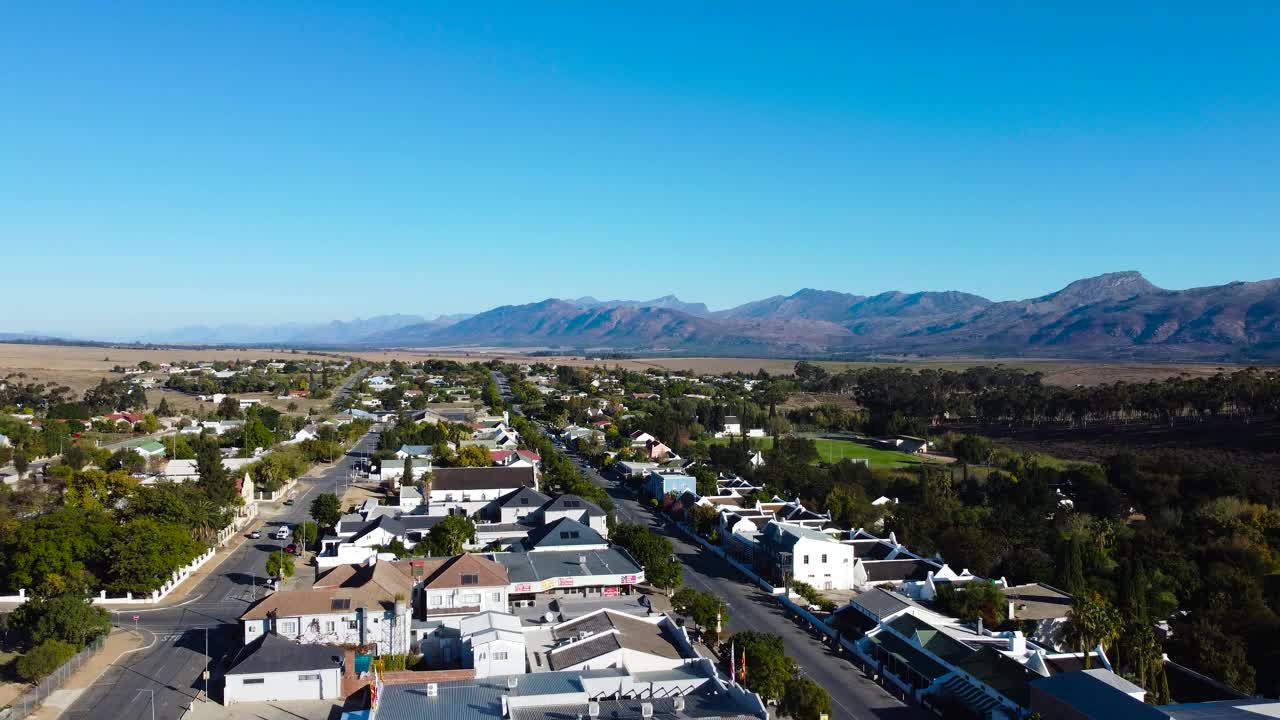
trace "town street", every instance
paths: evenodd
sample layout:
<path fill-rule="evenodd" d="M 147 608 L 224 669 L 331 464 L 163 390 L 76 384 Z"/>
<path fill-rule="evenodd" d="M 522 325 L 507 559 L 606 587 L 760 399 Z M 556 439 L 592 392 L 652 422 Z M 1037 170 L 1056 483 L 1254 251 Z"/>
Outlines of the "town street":
<path fill-rule="evenodd" d="M 923 718 L 933 717 L 920 708 L 903 704 L 877 685 L 847 660 L 786 616 L 782 604 L 761 590 L 738 571 L 711 553 L 686 540 L 679 530 L 657 520 L 655 514 L 639 505 L 633 492 L 622 484 L 597 472 L 579 457 L 570 454 L 578 468 L 594 482 L 605 487 L 614 499 L 618 521 L 642 524 L 671 540 L 675 554 L 684 566 L 683 576 L 684 584 L 699 590 L 713 593 L 727 602 L 730 610 L 729 631 L 752 630 L 772 633 L 782 636 L 787 654 L 796 660 L 804 674 L 826 689 L 832 697 L 833 718 L 857 720 Z"/>
<path fill-rule="evenodd" d="M 179 719 L 205 686 L 201 676 L 207 661 L 212 672 L 209 683 L 213 697 L 220 697 L 221 658 L 240 647 L 237 619 L 254 600 L 263 596 L 267 555 L 285 544 L 271 539 L 268 533 L 284 521 L 292 525 L 308 519 L 309 502 L 319 493 L 334 492 L 340 496 L 357 459 L 375 449 L 377 434 L 372 432 L 361 439 L 347 455 L 315 477 L 301 478 L 295 492 L 295 504 L 273 513 L 263 507 L 263 539 L 248 541 L 225 558 L 215 572 L 189 591 L 186 600 L 166 608 L 130 608 L 113 611 L 113 618 L 121 627 L 131 627 L 138 615 L 137 626 L 151 636 L 151 649 L 136 653 L 114 665 L 70 707 L 62 717 L 72 720 L 107 718 L 122 720 L 148 720 L 151 716 L 151 695 L 146 690 L 154 691 L 155 717 L 159 720 Z"/>

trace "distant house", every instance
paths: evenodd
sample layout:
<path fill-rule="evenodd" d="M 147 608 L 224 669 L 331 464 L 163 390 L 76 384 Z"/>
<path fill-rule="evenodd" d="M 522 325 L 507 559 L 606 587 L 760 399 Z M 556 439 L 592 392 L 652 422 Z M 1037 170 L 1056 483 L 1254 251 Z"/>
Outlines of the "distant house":
<path fill-rule="evenodd" d="M 428 458 L 432 457 L 432 447 L 428 445 L 411 445 L 403 444 L 395 453 L 395 457 L 402 460 L 408 458 Z"/>
<path fill-rule="evenodd" d="M 724 418 L 722 431 L 724 435 L 741 435 L 742 433 L 740 419 L 736 416 L 729 415 Z"/>
<path fill-rule="evenodd" d="M 508 613 L 496 611 L 485 611 L 462 619 L 459 623 L 459 635 L 461 640 L 463 665 L 474 669 L 477 678 L 505 675 L 517 675 L 525 673 L 526 661 L 526 644 L 520 619 Z"/>
<path fill-rule="evenodd" d="M 145 458 L 160 457 L 164 456 L 165 452 L 165 448 L 163 444 L 154 440 L 148 440 L 135 443 L 125 447 L 131 449 L 137 452 Z"/>
<path fill-rule="evenodd" d="M 561 642 L 546 653 L 547 665 L 554 671 L 580 671 L 613 668 L 626 668 L 632 671 L 653 671 L 672 670 L 697 661 L 699 657 L 692 647 L 684 631 L 665 615 L 643 618 L 605 608 L 555 626 L 552 630 L 552 638 Z"/>
<path fill-rule="evenodd" d="M 537 477 L 535 467 L 504 467 L 462 468 L 438 468 L 434 470 L 428 498 L 428 513 L 432 515 L 460 514 L 474 516 L 503 496 L 522 488 L 538 489 Z"/>
<path fill-rule="evenodd" d="M 839 542 L 830 536 L 818 530 L 788 523 L 770 522 L 765 527 L 760 537 L 761 550 L 772 562 L 779 578 L 785 573 L 792 579 L 805 582 L 820 590 L 849 589 L 854 587 L 854 572 L 855 556 L 853 547 Z"/>
<path fill-rule="evenodd" d="M 656 470 L 651 470 L 646 477 L 645 488 L 649 495 L 656 498 L 661 498 L 671 493 L 681 495 L 687 492 L 696 494 L 697 481 L 694 476 L 676 472 L 663 472 Z"/>

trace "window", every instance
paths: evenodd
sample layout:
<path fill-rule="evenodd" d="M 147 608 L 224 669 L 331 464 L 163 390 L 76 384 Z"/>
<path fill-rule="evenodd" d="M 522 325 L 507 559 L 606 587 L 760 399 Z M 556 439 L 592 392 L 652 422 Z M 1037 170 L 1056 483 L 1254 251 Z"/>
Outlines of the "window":
<path fill-rule="evenodd" d="M 501 602 L 502 598 L 502 594 L 499 590 L 498 592 L 492 592 L 492 600 L 495 602 Z"/>
<path fill-rule="evenodd" d="M 486 660 L 486 656 L 487 657 L 485 653 L 480 653 L 477 657 L 478 660 L 482 661 Z"/>
<path fill-rule="evenodd" d="M 521 497 L 521 504 L 524 505 L 528 505 L 529 503 L 529 498 L 527 497 Z"/>
<path fill-rule="evenodd" d="M 569 508 L 576 508 L 581 507 L 581 502 L 576 500 L 565 500 L 564 503 L 564 507 Z"/>
<path fill-rule="evenodd" d="M 802 564 L 806 564 L 805 565 L 809 564 L 809 556 L 805 554 L 802 558 Z"/>
<path fill-rule="evenodd" d="M 296 635 L 298 631 L 297 619 L 291 619 L 289 620 L 283 620 L 279 622 L 279 629 L 281 634 L 288 635 Z"/>
<path fill-rule="evenodd" d="M 331 610 L 336 611 L 341 611 L 350 610 L 351 606 L 351 598 L 333 598 L 331 601 Z"/>
<path fill-rule="evenodd" d="M 502 652 L 494 652 L 494 661 L 504 661 L 508 659 L 508 653 L 504 651 Z"/>
<path fill-rule="evenodd" d="M 827 554 L 822 554 L 821 557 L 821 561 L 824 565 L 828 562 L 828 558 Z"/>
<path fill-rule="evenodd" d="M 579 531 L 560 531 L 560 539 L 577 539 L 580 535 Z"/>
<path fill-rule="evenodd" d="M 346 620 L 346 626 L 348 630 L 358 630 L 358 622 L 355 620 Z"/>
<path fill-rule="evenodd" d="M 472 574 L 463 574 L 461 578 L 462 585 L 478 585 L 478 575 Z"/>
<path fill-rule="evenodd" d="M 242 680 L 242 685 L 253 685 L 264 684 L 265 680 L 264 678 L 247 678 Z"/>
<path fill-rule="evenodd" d="M 463 596 L 463 602 L 469 605 L 479 605 L 481 601 L 481 595 L 478 593 L 468 593 Z"/>
<path fill-rule="evenodd" d="M 336 628 L 336 623 L 332 621 L 328 621 L 326 624 L 326 632 L 331 633 L 335 632 Z"/>
<path fill-rule="evenodd" d="M 431 607 L 440 607 L 442 603 L 442 598 L 438 595 L 432 595 L 431 598 Z"/>
<path fill-rule="evenodd" d="M 301 682 L 304 681 L 317 681 L 320 679 L 320 675 L 317 672 L 312 674 L 298 674 L 297 680 Z"/>

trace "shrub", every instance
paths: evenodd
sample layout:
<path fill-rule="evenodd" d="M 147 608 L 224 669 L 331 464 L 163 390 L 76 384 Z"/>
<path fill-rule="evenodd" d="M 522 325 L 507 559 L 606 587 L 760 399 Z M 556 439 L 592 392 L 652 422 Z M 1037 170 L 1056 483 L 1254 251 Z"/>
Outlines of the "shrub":
<path fill-rule="evenodd" d="M 60 640 L 50 639 L 41 643 L 17 660 L 15 664 L 15 669 L 19 677 L 29 682 L 36 682 L 53 672 L 75 655 L 78 651 L 74 645 Z"/>

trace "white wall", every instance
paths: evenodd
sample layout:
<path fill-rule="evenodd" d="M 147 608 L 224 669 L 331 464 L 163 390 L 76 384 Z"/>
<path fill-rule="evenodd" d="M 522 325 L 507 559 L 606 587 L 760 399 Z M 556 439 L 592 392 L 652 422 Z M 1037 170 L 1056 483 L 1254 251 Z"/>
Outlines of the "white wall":
<path fill-rule="evenodd" d="M 336 665 L 330 668 L 302 671 L 226 676 L 224 690 L 224 704 L 228 705 L 240 702 L 282 701 L 295 700 L 334 700 L 340 697 L 340 670 Z M 315 675 L 315 679 L 300 679 Z"/>
<path fill-rule="evenodd" d="M 834 542 L 826 542 L 801 538 L 793 546 L 793 578 L 809 584 L 819 590 L 826 589 L 829 581 L 831 589 L 849 589 L 854 587 L 854 547 Z"/>
<path fill-rule="evenodd" d="M 434 589 L 426 589 L 426 607 L 429 615 L 440 612 L 448 608 L 480 606 L 479 612 L 493 610 L 504 613 L 509 612 L 508 601 L 508 589 L 504 586 L 477 586 L 473 587 Z M 478 595 L 479 602 L 472 602 L 473 595 Z"/>
<path fill-rule="evenodd" d="M 500 675 L 525 674 L 526 665 L 525 644 L 499 639 L 471 648 L 470 664 L 476 671 L 476 678 L 482 678 Z M 505 658 L 497 657 L 505 652 Z"/>

